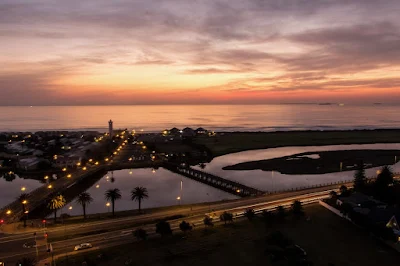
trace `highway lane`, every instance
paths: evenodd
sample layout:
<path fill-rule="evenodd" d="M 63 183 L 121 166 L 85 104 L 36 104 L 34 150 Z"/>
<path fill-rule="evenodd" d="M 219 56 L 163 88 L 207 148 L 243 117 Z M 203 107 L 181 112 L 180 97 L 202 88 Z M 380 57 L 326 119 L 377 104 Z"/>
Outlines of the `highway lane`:
<path fill-rule="evenodd" d="M 118 230 L 108 232 L 94 235 L 59 241 L 53 242 L 52 245 L 54 250 L 54 254 L 58 255 L 72 252 L 75 245 L 86 242 L 92 243 L 95 247 L 102 248 L 106 246 L 118 245 L 126 242 L 133 241 L 132 231 L 138 228 L 143 228 L 151 235 L 155 235 L 155 223 L 143 226 L 136 226 L 128 229 Z M 314 203 L 321 199 L 329 197 L 329 191 L 322 193 L 312 193 L 304 195 L 300 197 L 289 197 L 286 199 L 272 201 L 270 202 L 254 204 L 246 204 L 239 207 L 222 209 L 216 212 L 217 216 L 224 211 L 232 212 L 236 218 L 242 217 L 245 210 L 249 208 L 254 208 L 257 212 L 261 212 L 263 210 L 273 210 L 280 206 L 288 207 L 292 204 L 293 200 L 299 200 L 306 204 Z M 23 249 L 21 240 L 18 241 L 14 242 L 13 248 L 5 250 L 1 249 L 0 258 L 9 262 L 13 262 L 18 258 L 25 256 L 35 256 L 35 249 Z M 199 227 L 203 226 L 204 213 L 202 214 L 184 219 L 186 221 Z M 39 259 L 42 259 L 48 255 L 45 246 L 39 246 Z M 179 231 L 179 224 L 183 219 L 177 219 L 170 222 L 171 226 L 175 231 Z M 14 244 L 19 243 L 19 247 Z"/>
<path fill-rule="evenodd" d="M 70 236 L 83 233 L 104 229 L 117 228 L 121 226 L 128 226 L 137 224 L 150 222 L 156 219 L 160 219 L 165 217 L 179 214 L 181 215 L 190 216 L 199 214 L 203 214 L 212 210 L 219 210 L 240 207 L 244 205 L 253 205 L 266 203 L 291 197 L 294 201 L 298 197 L 306 194 L 315 193 L 326 193 L 326 191 L 337 190 L 339 186 L 335 185 L 334 185 L 323 188 L 315 188 L 302 191 L 289 192 L 278 194 L 274 194 L 251 198 L 245 198 L 237 200 L 222 202 L 215 202 L 208 205 L 192 206 L 194 207 L 184 206 L 178 209 L 168 210 L 159 210 L 152 213 L 147 213 L 142 215 L 98 221 L 79 224 L 69 225 L 47 228 L 46 231 L 53 237 L 61 237 L 64 233 Z M 32 233 L 20 233 L 5 237 L 0 238 L 0 244 L 7 239 L 22 238 L 25 236 L 30 237 Z"/>
<path fill-rule="evenodd" d="M 303 200 L 315 196 L 324 196 L 328 195 L 331 189 L 323 191 L 314 192 L 301 195 L 297 192 L 293 193 L 287 193 L 284 195 L 272 195 L 264 197 L 244 199 L 238 201 L 228 202 L 224 202 L 210 205 L 210 207 L 206 206 L 200 206 L 190 212 L 190 208 L 184 208 L 178 211 L 174 210 L 165 211 L 147 214 L 141 216 L 120 218 L 120 219 L 95 222 L 79 225 L 72 225 L 59 228 L 47 229 L 50 238 L 62 240 L 65 236 L 74 237 L 73 241 L 80 239 L 85 240 L 79 235 L 91 233 L 100 236 L 99 231 L 110 231 L 112 234 L 123 226 L 124 228 L 135 227 L 142 224 L 151 223 L 155 220 L 180 213 L 190 215 L 191 219 L 198 217 L 203 219 L 205 214 L 209 213 L 210 209 L 214 210 L 217 216 L 224 211 L 228 210 L 233 213 L 238 213 L 243 212 L 247 208 L 252 208 L 256 210 L 261 210 L 266 207 L 274 205 L 278 205 L 289 204 L 295 200 Z M 11 254 L 15 254 L 21 251 L 21 248 L 24 243 L 32 241 L 33 237 L 33 233 L 24 233 L 6 237 L 0 239 L 0 258 Z M 44 230 L 37 232 L 37 238 L 43 238 Z M 92 236 L 88 236 L 88 240 Z M 186 217 L 185 220 L 190 219 Z M 177 220 L 183 220 L 182 218 Z"/>

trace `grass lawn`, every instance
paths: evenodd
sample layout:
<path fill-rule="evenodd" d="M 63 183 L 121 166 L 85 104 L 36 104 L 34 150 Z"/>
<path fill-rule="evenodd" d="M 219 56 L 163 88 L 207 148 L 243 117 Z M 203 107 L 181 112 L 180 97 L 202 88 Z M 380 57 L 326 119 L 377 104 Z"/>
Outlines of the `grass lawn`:
<path fill-rule="evenodd" d="M 301 247 L 308 253 L 309 260 L 315 265 L 346 265 L 350 266 L 361 265 L 366 266 L 371 265 L 397 265 L 400 258 L 399 254 L 390 249 L 386 248 L 363 231 L 318 205 L 312 205 L 305 209 L 306 215 L 310 217 L 310 222 L 304 219 L 298 220 L 288 217 L 284 223 L 276 221 L 267 226 L 259 218 L 250 222 L 246 220 L 238 221 L 229 226 L 217 226 L 206 231 L 202 228 L 191 232 L 186 239 L 182 239 L 182 234 L 164 238 L 157 238 L 141 242 L 134 242 L 122 246 L 110 248 L 105 250 L 86 253 L 86 258 L 93 258 L 97 265 L 108 265 L 112 266 L 127 265 L 188 265 L 192 266 L 203 265 L 211 266 L 232 265 L 282 265 L 277 263 L 273 264 L 265 252 L 266 246 L 265 237 L 268 233 L 279 230 Z M 75 263 L 70 260 L 68 266 L 81 265 L 83 255 L 74 257 Z M 105 256 L 102 260 L 96 258 L 100 252 L 104 252 Z M 65 262 L 61 259 L 56 265 L 65 266 Z M 125 264 L 128 260 L 131 264 Z"/>
<path fill-rule="evenodd" d="M 214 157 L 230 153 L 242 151 L 246 150 L 271 148 L 287 146 L 311 146 L 330 145 L 353 144 L 389 143 L 398 143 L 400 138 L 400 130 L 353 130 L 349 131 L 300 131 L 278 132 L 239 132 L 219 134 L 213 137 L 202 137 L 196 138 L 195 142 L 206 146 L 212 153 Z"/>

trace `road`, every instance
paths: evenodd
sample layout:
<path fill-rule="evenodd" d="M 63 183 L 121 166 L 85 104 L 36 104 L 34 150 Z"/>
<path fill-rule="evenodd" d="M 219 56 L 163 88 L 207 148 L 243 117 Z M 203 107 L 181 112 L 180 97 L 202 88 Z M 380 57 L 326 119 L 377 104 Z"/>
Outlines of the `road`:
<path fill-rule="evenodd" d="M 197 226 L 203 224 L 204 216 L 212 209 L 216 216 L 225 211 L 231 212 L 237 217 L 241 217 L 246 209 L 251 208 L 258 212 L 264 210 L 271 210 L 281 205 L 287 207 L 295 200 L 301 200 L 304 204 L 316 202 L 321 199 L 329 197 L 329 192 L 338 187 L 333 187 L 328 189 L 318 191 L 318 189 L 280 194 L 253 198 L 249 198 L 228 202 L 215 203 L 209 206 L 200 206 L 195 209 L 185 208 L 178 211 L 175 210 L 165 211 L 133 217 L 129 217 L 112 220 L 95 222 L 79 225 L 71 225 L 59 228 L 49 229 L 47 232 L 51 238 L 56 239 L 52 244 L 55 256 L 70 254 L 74 254 L 73 247 L 78 244 L 85 242 L 89 242 L 93 244 L 94 248 L 103 248 L 122 244 L 128 242 L 133 241 L 132 230 L 140 227 L 146 230 L 150 234 L 154 234 L 155 226 L 155 220 L 169 216 L 179 214 L 184 214 L 188 216 L 183 219 L 188 222 Z M 33 233 L 21 233 L 0 238 L 0 261 L 4 261 L 8 263 L 15 263 L 17 259 L 26 256 L 35 256 L 36 252 L 34 248 L 28 249 L 22 247 L 23 244 L 34 240 Z M 48 256 L 44 239 L 44 231 L 37 232 L 38 244 L 38 257 L 40 261 Z M 171 227 L 179 230 L 179 224 L 183 218 L 178 219 L 170 221 Z M 92 235 L 82 236 L 91 232 L 94 233 Z M 67 236 L 73 239 L 64 239 Z"/>

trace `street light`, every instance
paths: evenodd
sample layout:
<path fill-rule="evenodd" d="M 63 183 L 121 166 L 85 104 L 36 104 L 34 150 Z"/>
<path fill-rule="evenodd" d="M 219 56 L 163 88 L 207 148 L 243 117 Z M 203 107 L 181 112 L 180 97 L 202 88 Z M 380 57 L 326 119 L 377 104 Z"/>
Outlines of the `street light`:
<path fill-rule="evenodd" d="M 21 187 L 21 191 L 25 191 L 26 189 L 26 187 Z"/>
<path fill-rule="evenodd" d="M 6 214 L 9 215 L 13 212 L 11 210 L 7 210 Z"/>
<path fill-rule="evenodd" d="M 108 202 L 107 201 L 106 205 L 108 208 L 108 214 L 110 211 L 110 205 L 112 205 Z"/>
<path fill-rule="evenodd" d="M 51 183 L 49 186 L 48 184 L 48 188 L 51 189 L 52 187 Z"/>
<path fill-rule="evenodd" d="M 71 206 L 70 205 L 69 210 L 72 210 L 74 208 Z"/>
<path fill-rule="evenodd" d="M 21 203 L 25 205 L 26 203 L 27 205 L 27 200 L 25 200 Z"/>
<path fill-rule="evenodd" d="M 67 178 L 71 178 L 72 176 L 73 175 L 69 174 L 68 173 Z"/>
<path fill-rule="evenodd" d="M 99 188 L 101 186 L 98 184 L 97 183 L 96 188 Z"/>

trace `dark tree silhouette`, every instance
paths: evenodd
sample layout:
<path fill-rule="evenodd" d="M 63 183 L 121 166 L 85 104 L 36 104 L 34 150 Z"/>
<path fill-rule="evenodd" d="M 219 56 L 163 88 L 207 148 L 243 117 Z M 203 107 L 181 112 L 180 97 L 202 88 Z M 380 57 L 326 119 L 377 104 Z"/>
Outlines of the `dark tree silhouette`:
<path fill-rule="evenodd" d="M 300 201 L 296 200 L 296 202 L 295 200 L 291 206 L 291 210 L 293 214 L 295 217 L 299 217 L 303 215 L 304 215 L 304 211 L 302 205 L 302 203 Z"/>
<path fill-rule="evenodd" d="M 139 214 L 141 211 L 141 202 L 144 198 L 148 198 L 148 192 L 146 188 L 142 187 L 135 187 L 131 192 L 131 200 L 134 201 L 138 201 L 139 209 Z"/>
<path fill-rule="evenodd" d="M 82 206 L 83 210 L 84 220 L 86 220 L 86 209 L 87 205 L 93 202 L 93 198 L 91 196 L 88 192 L 84 192 L 80 194 L 79 194 L 77 199 L 76 202 Z"/>
<path fill-rule="evenodd" d="M 390 167 L 388 166 L 384 166 L 381 170 L 377 177 L 375 184 L 378 189 L 383 189 L 387 188 L 390 184 L 393 184 L 393 179 L 394 175 Z"/>
<path fill-rule="evenodd" d="M 350 193 L 348 189 L 345 185 L 342 185 L 339 190 L 340 190 L 340 195 L 343 196 L 349 196 Z"/>
<path fill-rule="evenodd" d="M 245 217 L 247 217 L 249 221 L 252 221 L 255 216 L 255 212 L 254 209 L 247 209 L 244 214 Z"/>
<path fill-rule="evenodd" d="M 146 240 L 148 236 L 146 231 L 144 229 L 140 228 L 138 230 L 137 228 L 134 232 L 133 230 L 133 235 L 139 240 Z"/>
<path fill-rule="evenodd" d="M 364 163 L 362 162 L 358 164 L 358 168 L 354 175 L 354 182 L 353 186 L 355 191 L 360 191 L 365 188 L 366 182 L 366 178 L 365 174 Z"/>
<path fill-rule="evenodd" d="M 262 217 L 263 221 L 267 224 L 271 223 L 274 217 L 273 218 L 273 213 L 267 210 L 263 210 L 262 213 Z"/>
<path fill-rule="evenodd" d="M 33 258 L 27 257 L 23 257 L 23 258 L 17 261 L 16 266 L 32 266 L 36 265 L 36 260 Z"/>
<path fill-rule="evenodd" d="M 115 189 L 110 189 L 105 192 L 105 196 L 106 200 L 110 200 L 112 205 L 112 215 L 115 216 L 115 201 L 122 198 L 121 193 L 119 189 L 117 188 L 113 188 Z"/>
<path fill-rule="evenodd" d="M 284 220 L 286 216 L 286 214 L 285 210 L 283 206 L 278 206 L 277 209 L 277 215 L 280 220 Z"/>
<path fill-rule="evenodd" d="M 228 222 L 233 222 L 233 214 L 225 211 L 225 212 L 220 215 L 220 220 L 223 221 L 226 226 L 227 221 Z"/>
<path fill-rule="evenodd" d="M 182 221 L 179 226 L 181 230 L 182 231 L 186 234 L 187 231 L 191 231 L 192 229 L 192 225 L 191 227 L 190 223 L 183 221 Z"/>
<path fill-rule="evenodd" d="M 156 224 L 156 233 L 160 234 L 162 236 L 170 235 L 172 234 L 172 230 L 169 223 L 166 221 L 161 221 Z"/>
<path fill-rule="evenodd" d="M 211 227 L 214 226 L 213 219 L 211 217 L 207 216 L 206 216 L 203 221 L 205 226 Z"/>

